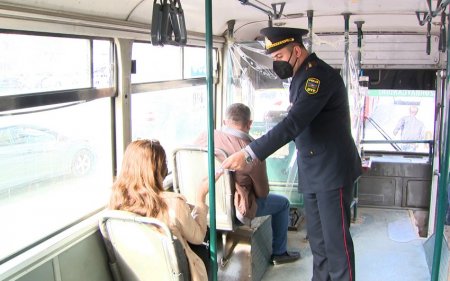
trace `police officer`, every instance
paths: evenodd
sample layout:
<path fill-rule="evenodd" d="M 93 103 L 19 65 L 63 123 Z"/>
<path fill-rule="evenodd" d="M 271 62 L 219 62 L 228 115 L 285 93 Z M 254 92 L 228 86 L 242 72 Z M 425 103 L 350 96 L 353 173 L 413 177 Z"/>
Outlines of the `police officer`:
<path fill-rule="evenodd" d="M 233 154 L 223 162 L 222 168 L 239 170 L 255 161 L 262 161 L 278 149 L 290 141 L 295 140 L 299 175 L 299 187 L 303 193 L 308 235 L 313 258 L 313 281 L 355 281 L 355 263 L 353 241 L 349 231 L 350 223 L 350 205 L 353 198 L 353 183 L 361 175 L 361 160 L 351 134 L 350 118 L 348 96 L 343 80 L 337 71 L 313 54 L 309 54 L 302 42 L 302 36 L 307 34 L 308 30 L 282 27 L 269 27 L 260 30 L 265 37 L 265 50 L 273 58 L 273 70 L 282 79 L 292 77 L 289 96 L 291 107 L 286 117 L 264 135 L 240 151 Z"/>

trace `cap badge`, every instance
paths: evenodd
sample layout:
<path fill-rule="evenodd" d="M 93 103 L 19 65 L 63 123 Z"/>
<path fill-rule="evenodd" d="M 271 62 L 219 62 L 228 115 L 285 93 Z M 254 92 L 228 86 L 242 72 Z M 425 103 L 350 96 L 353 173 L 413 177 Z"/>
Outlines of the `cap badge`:
<path fill-rule="evenodd" d="M 265 38 L 265 45 L 266 49 L 271 48 L 269 47 L 273 44 L 272 43 L 266 36 Z"/>

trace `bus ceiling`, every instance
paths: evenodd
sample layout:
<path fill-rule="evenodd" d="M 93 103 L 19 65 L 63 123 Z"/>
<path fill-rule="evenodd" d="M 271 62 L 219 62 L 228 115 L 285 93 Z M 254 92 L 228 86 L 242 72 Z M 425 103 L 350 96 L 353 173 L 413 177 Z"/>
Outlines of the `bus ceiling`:
<path fill-rule="evenodd" d="M 364 22 L 362 28 L 365 33 L 400 33 L 427 34 L 428 30 L 430 34 L 439 35 L 443 18 L 440 12 L 444 10 L 450 0 L 404 0 L 400 1 L 384 0 L 341 0 L 337 1 L 321 0 L 309 1 L 287 0 L 283 2 L 274 2 L 266 0 L 236 0 L 228 1 L 214 0 L 212 4 L 213 14 L 212 30 L 215 36 L 223 36 L 228 33 L 228 21 L 235 20 L 233 36 L 236 41 L 250 41 L 260 36 L 259 30 L 269 25 L 269 19 L 274 26 L 300 27 L 307 28 L 310 24 L 314 33 L 343 33 L 345 23 L 343 14 L 349 14 L 349 32 L 357 33 L 357 22 Z M 13 18 L 22 17 L 41 12 L 43 20 L 51 16 L 76 20 L 87 20 L 95 22 L 146 27 L 149 32 L 152 21 L 152 11 L 154 3 L 174 2 L 176 0 L 132 0 L 128 1 L 114 0 L 98 0 L 94 1 L 82 0 L 32 0 L 12 0 L 4 1 L 0 0 L 0 18 Z M 204 0 L 181 0 L 186 24 L 187 32 L 205 34 L 205 21 L 204 14 L 198 14 L 199 8 L 204 9 Z M 308 14 L 313 16 L 313 20 L 308 18 Z"/>

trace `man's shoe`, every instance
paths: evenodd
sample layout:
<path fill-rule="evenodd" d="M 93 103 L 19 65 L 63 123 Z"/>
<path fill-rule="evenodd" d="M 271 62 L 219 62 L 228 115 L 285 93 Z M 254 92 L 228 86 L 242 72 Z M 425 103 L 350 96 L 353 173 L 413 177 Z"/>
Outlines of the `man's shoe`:
<path fill-rule="evenodd" d="M 300 257 L 300 252 L 294 251 L 288 251 L 281 255 L 273 255 L 271 256 L 271 260 L 274 265 L 293 262 L 299 259 Z"/>

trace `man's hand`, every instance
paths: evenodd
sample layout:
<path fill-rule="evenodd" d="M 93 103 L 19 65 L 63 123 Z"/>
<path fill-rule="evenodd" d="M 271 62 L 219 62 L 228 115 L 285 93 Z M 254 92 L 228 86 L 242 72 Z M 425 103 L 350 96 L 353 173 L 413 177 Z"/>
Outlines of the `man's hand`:
<path fill-rule="evenodd" d="M 237 152 L 236 152 L 231 155 L 223 161 L 221 167 L 224 169 L 239 171 L 243 170 L 246 165 L 245 156 L 244 152 L 242 150 Z"/>

